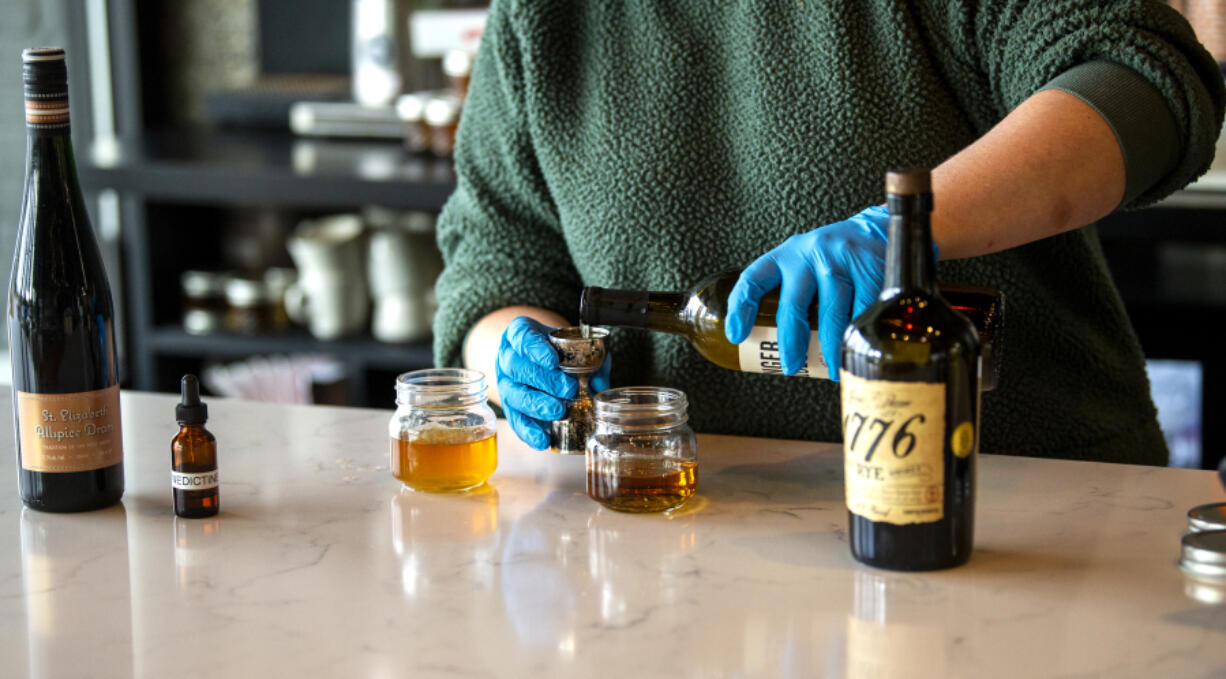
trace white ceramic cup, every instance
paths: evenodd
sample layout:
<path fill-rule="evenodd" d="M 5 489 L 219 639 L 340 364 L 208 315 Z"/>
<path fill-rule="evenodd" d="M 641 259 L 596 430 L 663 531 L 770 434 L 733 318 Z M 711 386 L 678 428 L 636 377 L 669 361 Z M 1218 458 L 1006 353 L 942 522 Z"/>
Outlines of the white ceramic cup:
<path fill-rule="evenodd" d="M 377 340 L 388 342 L 406 342 L 425 338 L 430 334 L 433 315 L 431 293 L 434 281 L 441 269 L 441 260 L 434 242 L 433 219 L 427 223 L 423 220 L 411 220 L 374 229 L 371 234 L 368 252 L 367 273 L 374 306 L 372 333 Z"/>
<path fill-rule="evenodd" d="M 361 332 L 365 328 L 369 315 L 369 301 L 364 270 L 366 245 L 362 220 L 356 215 L 344 214 L 303 221 L 287 241 L 287 247 L 298 269 L 298 280 L 285 291 L 286 312 L 294 322 L 307 325 L 312 335 L 322 340 L 330 340 Z"/>

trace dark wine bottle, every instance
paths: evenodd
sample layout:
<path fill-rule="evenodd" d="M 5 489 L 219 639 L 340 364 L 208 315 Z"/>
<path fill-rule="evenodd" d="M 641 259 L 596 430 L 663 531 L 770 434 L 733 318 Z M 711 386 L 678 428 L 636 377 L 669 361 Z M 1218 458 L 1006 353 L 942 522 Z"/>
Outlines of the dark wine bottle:
<path fill-rule="evenodd" d="M 783 375 L 783 368 L 779 352 L 775 317 L 778 303 L 778 290 L 770 292 L 761 299 L 753 328 L 745 341 L 736 346 L 727 340 L 723 328 L 727 299 L 740 274 L 736 270 L 708 276 L 683 292 L 656 292 L 590 287 L 582 289 L 579 315 L 582 322 L 588 325 L 635 327 L 681 335 L 708 361 L 730 370 Z M 985 345 L 982 389 L 989 390 L 995 387 L 999 368 L 999 349 L 1003 326 L 1004 296 L 999 290 L 963 285 L 941 285 L 941 294 L 976 324 Z M 794 375 L 826 379 L 829 373 L 820 351 L 815 305 L 809 310 L 811 333 L 806 364 Z"/>
<path fill-rule="evenodd" d="M 849 511 L 849 541 L 854 558 L 869 565 L 893 570 L 928 570 L 964 564 L 972 552 L 979 422 L 980 341 L 973 324 L 938 293 L 929 219 L 933 203 L 929 173 L 925 171 L 888 172 L 885 185 L 890 216 L 884 287 L 879 299 L 852 322 L 843 338 L 840 375 L 844 442 L 846 503 Z"/>
<path fill-rule="evenodd" d="M 36 48 L 23 51 L 23 75 L 28 138 L 25 187 L 10 283 L 7 316 L 12 369 L 20 494 L 25 504 L 34 509 L 57 512 L 83 511 L 108 506 L 120 500 L 124 486 L 118 366 L 115 342 L 114 309 L 107 277 L 78 183 L 70 136 L 65 52 L 58 48 Z"/>

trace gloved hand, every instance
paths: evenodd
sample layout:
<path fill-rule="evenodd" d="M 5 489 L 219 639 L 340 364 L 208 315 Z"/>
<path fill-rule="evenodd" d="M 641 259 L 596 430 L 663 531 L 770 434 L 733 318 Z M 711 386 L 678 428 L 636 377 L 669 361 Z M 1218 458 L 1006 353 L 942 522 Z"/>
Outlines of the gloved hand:
<path fill-rule="evenodd" d="M 761 256 L 743 271 L 728 298 L 725 331 L 728 341 L 738 344 L 746 339 L 753 325 L 761 296 L 777 287 L 781 289 L 776 319 L 780 354 L 785 374 L 794 374 L 804 365 L 811 333 L 808 310 L 816 293 L 818 304 L 818 336 L 830 379 L 838 381 L 842 335 L 852 319 L 877 300 L 883 284 L 889 213 L 884 206 L 872 206 L 845 220 L 792 236 L 783 243 Z"/>
<path fill-rule="evenodd" d="M 549 331 L 554 329 L 526 316 L 514 318 L 503 333 L 495 366 L 495 377 L 503 412 L 517 435 L 531 447 L 541 450 L 549 446 L 549 422 L 562 418 L 565 413 L 565 400 L 575 396 L 578 388 L 576 380 L 560 370 L 558 357 L 548 338 Z M 608 388 L 612 357 L 607 356 L 603 365 L 592 377 L 590 383 L 593 394 Z"/>

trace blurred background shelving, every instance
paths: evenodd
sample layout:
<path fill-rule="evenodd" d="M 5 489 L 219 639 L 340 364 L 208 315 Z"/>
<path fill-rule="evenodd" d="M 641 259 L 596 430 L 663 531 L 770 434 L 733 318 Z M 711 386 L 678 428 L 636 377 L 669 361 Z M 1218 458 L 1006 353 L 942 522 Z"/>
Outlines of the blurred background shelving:
<path fill-rule="evenodd" d="M 298 326 L 257 334 L 227 332 L 193 333 L 184 328 L 179 275 L 189 269 L 244 270 L 292 265 L 284 244 L 299 222 L 337 213 L 394 212 L 437 214 L 456 183 L 449 160 L 406 151 L 396 139 L 332 139 L 291 134 L 283 109 L 287 96 L 332 101 L 351 98 L 355 46 L 353 17 L 358 7 L 393 6 L 398 27 L 407 16 L 432 11 L 479 12 L 485 2 L 383 0 L 61 0 L 0 6 L 0 45 L 13 56 L 26 44 L 68 42 L 74 134 L 80 174 L 121 309 L 125 388 L 173 391 L 181 374 L 268 355 L 323 355 L 336 361 L 346 385 L 330 396 L 355 405 L 391 406 L 391 379 L 399 372 L 431 364 L 430 338 L 391 343 L 375 341 L 370 332 L 324 342 Z M 1226 307 L 1226 155 L 1221 148 L 1210 174 L 1155 207 L 1111 215 L 1096 228 L 1148 360 L 1163 425 L 1182 465 L 1214 466 L 1226 450 L 1226 436 L 1209 424 L 1226 403 L 1226 374 L 1215 323 Z M 413 37 L 401 30 L 395 53 L 407 90 L 432 90 L 446 86 L 438 56 L 415 57 L 406 47 Z M 0 241 L 11 247 L 20 199 L 21 171 L 16 160 L 0 178 Z M 0 100 L 19 113 L 20 85 L 16 69 L 0 69 Z M 0 150 L 19 160 L 25 129 L 15 122 L 0 127 Z M 1201 38 L 1213 50 L 1226 51 L 1226 32 Z M 367 59 L 389 44 L 372 39 Z"/>
<path fill-rule="evenodd" d="M 479 12 L 484 3 L 363 0 L 208 0 L 190 3 L 166 3 L 159 0 L 69 0 L 63 4 L 70 42 L 75 136 L 81 182 L 96 203 L 95 224 L 104 242 L 123 317 L 125 387 L 171 392 L 184 372 L 205 372 L 216 367 L 260 357 L 308 355 L 330 359 L 340 369 L 345 388 L 330 394 L 350 405 L 390 405 L 395 374 L 432 365 L 429 335 L 393 342 L 376 341 L 369 330 L 322 341 L 297 324 L 244 332 L 184 328 L 180 276 L 184 270 L 229 271 L 252 277 L 272 267 L 293 270 L 286 243 L 298 224 L 321 216 L 377 210 L 437 214 L 456 185 L 450 158 L 407 152 L 399 139 L 301 136 L 290 132 L 286 107 L 296 100 L 352 101 L 355 58 L 394 60 L 404 91 L 439 90 L 447 85 L 438 56 L 416 56 L 411 47 L 407 19 L 418 11 Z M 355 22 L 371 19 L 388 24 L 367 40 L 355 32 Z"/>

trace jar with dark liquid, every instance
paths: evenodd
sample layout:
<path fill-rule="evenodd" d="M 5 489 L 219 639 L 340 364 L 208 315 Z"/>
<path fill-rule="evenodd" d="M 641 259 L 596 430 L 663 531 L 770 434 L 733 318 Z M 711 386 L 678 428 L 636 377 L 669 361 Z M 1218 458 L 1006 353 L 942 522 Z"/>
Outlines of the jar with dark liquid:
<path fill-rule="evenodd" d="M 629 512 L 655 512 L 676 509 L 694 495 L 697 484 L 697 440 L 688 423 L 686 394 L 677 389 L 639 386 L 609 389 L 595 396 L 595 430 L 588 442 L 586 450 L 588 496 L 610 509 Z"/>
<path fill-rule="evenodd" d="M 463 369 L 427 369 L 401 374 L 396 381 L 397 409 L 389 424 L 390 446 L 390 464 L 393 474 L 406 486 L 415 490 L 434 492 L 460 492 L 480 486 L 492 475 L 497 466 L 496 417 L 487 402 L 487 389 L 484 374 L 479 371 Z"/>

